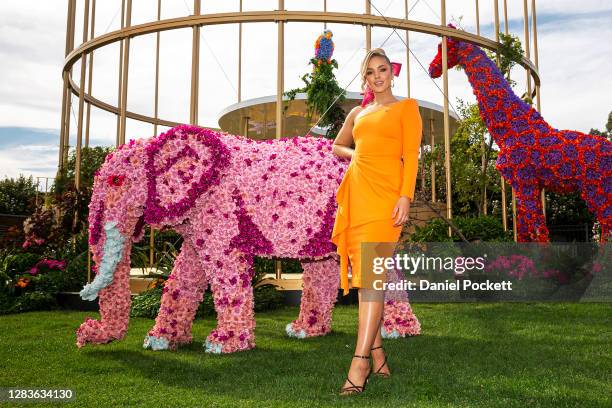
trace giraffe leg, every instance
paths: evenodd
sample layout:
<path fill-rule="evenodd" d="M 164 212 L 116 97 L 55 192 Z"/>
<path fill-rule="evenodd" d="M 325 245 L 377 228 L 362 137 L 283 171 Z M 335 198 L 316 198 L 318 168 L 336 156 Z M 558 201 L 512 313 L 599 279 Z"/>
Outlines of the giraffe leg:
<path fill-rule="evenodd" d="M 518 188 L 515 187 L 517 203 L 517 238 L 518 242 L 549 242 L 548 230 L 546 226 L 541 200 L 541 190 L 531 186 L 518 186 Z"/>
<path fill-rule="evenodd" d="M 191 329 L 196 312 L 202 300 L 207 284 L 202 263 L 199 260 L 197 252 L 186 240 L 182 246 L 181 251 L 174 264 L 173 271 L 164 286 L 160 309 L 154 326 L 147 335 L 143 344 L 143 348 L 150 348 L 154 350 L 175 349 L 177 345 L 190 343 L 192 339 Z"/>
<path fill-rule="evenodd" d="M 206 352 L 213 353 L 229 353 L 251 349 L 255 347 L 255 327 L 253 290 L 251 282 L 253 276 L 252 261 L 252 256 L 243 255 L 238 250 L 234 250 L 224 257 L 213 256 L 211 260 L 217 271 L 211 277 L 211 288 L 213 293 L 215 308 L 217 312 L 217 326 L 207 337 L 205 344 Z"/>
<path fill-rule="evenodd" d="M 332 310 L 338 295 L 338 287 L 339 283 L 338 274 L 337 261 L 332 258 L 328 258 L 323 260 L 302 262 L 303 270 L 303 288 L 301 300 L 300 311 L 298 318 L 286 326 L 287 336 L 301 338 L 325 335 L 331 331 Z"/>

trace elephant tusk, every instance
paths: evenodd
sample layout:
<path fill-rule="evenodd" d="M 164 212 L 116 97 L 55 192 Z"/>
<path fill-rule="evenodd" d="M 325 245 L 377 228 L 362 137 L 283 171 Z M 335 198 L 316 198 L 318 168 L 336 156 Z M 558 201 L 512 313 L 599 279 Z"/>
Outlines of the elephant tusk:
<path fill-rule="evenodd" d="M 114 273 L 118 264 L 123 256 L 125 238 L 119 231 L 116 221 L 109 221 L 104 226 L 105 234 L 106 238 L 103 249 L 103 258 L 102 263 L 94 280 L 90 283 L 86 284 L 80 292 L 81 299 L 92 301 L 96 299 L 100 290 L 108 286 L 112 283 L 114 277 Z"/>

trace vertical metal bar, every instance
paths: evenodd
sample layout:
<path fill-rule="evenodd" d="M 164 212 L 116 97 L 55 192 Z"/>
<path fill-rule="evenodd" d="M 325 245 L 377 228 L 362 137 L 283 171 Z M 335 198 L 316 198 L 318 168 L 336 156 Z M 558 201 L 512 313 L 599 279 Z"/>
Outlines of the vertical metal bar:
<path fill-rule="evenodd" d="M 250 120 L 249 116 L 245 116 L 243 122 L 244 125 L 243 129 L 243 133 L 242 133 L 245 137 L 249 137 L 248 136 L 249 118 Z"/>
<path fill-rule="evenodd" d="M 70 142 L 70 131 L 71 121 L 70 119 L 72 111 L 72 91 L 68 88 L 68 102 L 66 108 L 66 133 L 65 144 L 63 154 L 64 165 L 67 165 L 68 161 Z M 74 42 L 75 32 L 76 14 L 77 4 L 75 0 L 72 9 L 71 23 L 70 44 L 70 50 L 74 50 L 75 46 Z M 73 69 L 71 66 L 67 80 L 68 80 L 72 77 Z"/>
<path fill-rule="evenodd" d="M 536 1 L 532 0 L 532 27 L 533 43 L 534 61 L 535 67 L 539 70 L 538 56 L 537 35 L 536 9 Z M 536 84 L 535 86 L 536 90 L 537 109 L 541 114 L 540 97 L 540 86 Z"/>
<path fill-rule="evenodd" d="M 159 102 L 159 67 L 160 45 L 160 34 L 159 30 L 156 34 L 156 43 L 155 66 L 155 80 L 154 103 L 154 115 L 155 121 L 153 130 L 154 130 L 153 134 L 157 136 L 158 123 L 157 125 Z M 161 0 L 158 0 L 157 7 L 157 21 L 161 21 Z"/>
<path fill-rule="evenodd" d="M 81 166 L 81 153 L 83 134 L 84 101 L 86 73 L 87 67 L 87 53 L 83 52 L 81 55 L 81 60 L 79 90 L 79 99 L 77 123 L 77 129 L 75 171 L 75 189 L 80 190 Z M 89 10 L 90 4 L 90 0 L 85 0 L 84 6 L 83 29 L 83 43 L 87 42 L 88 36 Z"/>
<path fill-rule="evenodd" d="M 502 222 L 504 231 L 508 231 L 507 218 L 507 212 L 506 208 L 507 204 L 506 195 L 506 184 L 504 178 L 500 176 L 501 188 L 501 195 L 502 217 Z"/>
<path fill-rule="evenodd" d="M 479 9 L 479 1 L 477 0 L 475 0 L 476 14 L 476 21 L 477 35 L 480 35 L 480 28 Z"/>
<path fill-rule="evenodd" d="M 523 0 L 524 22 L 525 49 L 525 55 L 528 60 L 530 59 L 530 41 L 529 26 L 529 22 L 528 7 L 527 0 Z M 527 81 L 527 90 L 530 101 L 532 97 L 531 76 L 531 72 L 529 68 L 526 69 Z"/>
<path fill-rule="evenodd" d="M 502 218 L 502 223 L 504 231 L 508 231 L 507 208 L 506 185 L 504 178 L 500 174 L 501 194 Z M 504 22 L 505 34 L 508 35 L 508 27 L 507 6 L 507 2 L 508 1 L 504 0 Z M 508 73 L 509 78 L 510 73 Z"/>
<path fill-rule="evenodd" d="M 371 25 L 367 24 L 366 27 L 366 50 L 371 50 L 371 45 L 372 47 L 371 40 L 371 29 L 372 29 Z M 363 14 L 370 15 L 371 15 L 371 5 L 369 0 L 365 0 L 365 13 Z"/>
<path fill-rule="evenodd" d="M 434 114 L 430 110 L 430 117 L 429 121 L 430 127 L 430 145 L 432 154 L 431 171 L 431 186 L 432 190 L 431 195 L 431 199 L 432 203 L 436 203 L 436 165 L 435 158 L 433 154 L 435 146 L 434 120 L 431 116 Z"/>
<path fill-rule="evenodd" d="M 154 104 L 154 116 L 155 122 L 153 125 L 153 132 L 154 136 L 157 135 L 158 123 L 157 125 L 159 102 L 159 66 L 160 44 L 160 34 L 159 30 L 156 34 L 156 42 L 155 65 L 155 81 Z M 155 251 L 154 242 L 155 230 L 151 225 L 150 229 L 149 252 L 149 259 L 150 267 L 153 267 L 155 262 Z M 161 20 L 161 0 L 158 0 L 157 5 L 157 21 Z"/>
<path fill-rule="evenodd" d="M 500 174 L 501 187 L 502 203 L 502 223 L 505 231 L 507 231 L 507 222 L 506 199 L 506 194 L 505 181 Z M 498 0 L 494 0 L 495 18 L 495 22 L 496 42 L 499 43 L 499 31 Z M 507 28 L 507 17 L 506 4 L 505 0 L 504 1 L 504 13 L 505 25 Z M 501 64 L 499 52 L 496 52 L 496 63 L 499 68 Z M 513 189 L 511 186 L 512 192 L 512 207 L 515 208 L 515 194 Z M 513 213 L 513 227 L 515 230 L 516 219 L 514 210 Z"/>
<path fill-rule="evenodd" d="M 238 37 L 239 35 L 238 42 L 239 40 L 238 49 L 238 93 L 237 97 L 239 103 L 241 100 L 241 78 L 242 56 L 242 31 L 243 25 L 242 27 L 242 22 L 239 22 L 239 32 Z M 240 0 L 239 9 L 240 12 L 242 12 L 242 0 Z M 246 133 L 243 135 L 247 136 Z"/>
<path fill-rule="evenodd" d="M 263 137 L 264 139 L 268 139 L 268 115 L 267 117 L 268 111 L 268 106 L 269 105 L 265 104 L 263 106 Z"/>
<path fill-rule="evenodd" d="M 198 97 L 199 87 L 199 62 L 200 40 L 200 27 L 197 25 L 193 26 L 192 41 L 192 59 L 191 86 L 190 109 L 190 124 L 196 125 L 198 121 L 198 103 L 199 95 Z M 194 15 L 200 15 L 200 10 L 201 0 L 194 0 Z"/>
<path fill-rule="evenodd" d="M 41 178 L 37 176 L 36 179 L 36 187 L 35 202 L 35 206 L 38 207 L 39 201 L 38 202 L 39 192 L 39 179 Z"/>
<path fill-rule="evenodd" d="M 64 167 L 64 150 L 66 135 L 66 121 L 69 120 L 67 106 L 70 95 L 66 73 L 62 72 L 63 83 L 62 88 L 62 102 L 60 124 L 60 133 L 58 165 L 58 171 L 61 172 Z M 74 23 L 70 21 L 73 15 L 72 11 L 74 6 L 75 0 L 69 0 L 67 10 L 66 30 L 65 51 L 65 57 L 71 50 L 71 45 L 70 38 L 71 30 L 70 28 Z"/>
<path fill-rule="evenodd" d="M 278 139 L 282 137 L 283 133 L 283 102 L 284 80 L 284 22 L 279 20 L 277 23 L 278 27 L 277 48 L 278 57 L 277 58 L 277 84 L 276 107 L 276 133 L 275 137 Z M 284 11 L 284 0 L 278 0 L 278 7 L 279 11 Z"/>
<path fill-rule="evenodd" d="M 407 97 L 410 98 L 411 96 L 411 92 L 410 69 L 410 54 L 409 50 L 410 48 L 409 35 L 410 31 L 406 29 L 405 33 L 407 49 L 406 52 L 406 67 L 407 89 Z M 405 0 L 405 19 L 408 20 L 409 18 L 409 4 L 408 0 Z M 424 183 L 424 177 L 423 180 Z"/>
<path fill-rule="evenodd" d="M 517 241 L 517 234 L 516 215 L 516 202 L 515 191 L 513 187 L 512 190 L 512 206 L 513 226 L 513 238 L 516 243 Z"/>
<path fill-rule="evenodd" d="M 89 53 L 88 76 L 88 95 L 92 95 L 92 83 L 94 56 L 94 52 L 93 50 Z M 90 129 L 91 103 L 88 102 L 87 105 L 85 130 L 86 130 L 85 137 L 85 147 L 89 147 Z M 94 38 L 95 32 L 95 22 L 96 0 L 92 0 L 91 13 L 91 21 L 90 40 Z"/>
<path fill-rule="evenodd" d="M 327 11 L 327 0 L 324 0 L 323 7 L 323 12 L 326 13 Z M 327 23 L 325 20 L 324 25 L 324 30 L 327 29 Z"/>
<path fill-rule="evenodd" d="M 504 18 L 504 32 L 507 36 L 508 34 L 508 23 L 507 4 L 507 0 L 503 0 Z"/>
<path fill-rule="evenodd" d="M 451 178 L 450 145 L 449 112 L 448 89 L 448 69 L 447 65 L 448 61 L 447 38 L 446 36 L 442 36 L 442 64 L 444 107 L 444 133 L 445 155 L 446 198 L 447 219 L 452 220 L 452 201 Z M 446 7 L 445 0 L 441 0 L 441 23 L 442 27 L 446 27 Z M 448 228 L 448 234 L 450 238 L 452 235 L 452 230 L 450 226 Z"/>
<path fill-rule="evenodd" d="M 89 283 L 92 281 L 91 276 L 91 250 L 89 246 L 88 247 L 87 266 L 87 283 Z"/>
<path fill-rule="evenodd" d="M 126 126 L 127 96 L 128 88 L 129 66 L 130 42 L 130 37 L 125 38 L 123 61 L 122 92 L 121 96 L 120 119 L 120 126 L 119 143 L 120 145 L 125 143 Z M 131 26 L 131 22 L 132 0 L 127 0 L 126 20 L 125 25 L 127 27 Z"/>
<path fill-rule="evenodd" d="M 284 21 L 277 21 L 278 27 L 278 33 L 277 46 L 278 50 L 277 67 L 277 85 L 276 108 L 276 138 L 278 139 L 282 137 L 284 125 L 283 120 L 283 102 L 284 80 Z M 280 260 L 276 260 L 275 264 L 276 268 L 276 279 L 282 279 L 282 265 Z M 284 0 L 278 0 L 278 11 L 284 11 Z"/>
<path fill-rule="evenodd" d="M 123 39 L 119 41 L 120 50 L 119 51 L 119 59 L 118 64 L 119 68 L 118 85 L 118 93 L 117 106 L 120 110 L 122 104 L 121 100 L 122 94 L 123 63 L 124 45 L 124 41 Z M 120 114 L 117 115 L 116 132 L 116 146 L 118 147 L 120 143 L 120 139 L 121 123 Z M 121 18 L 120 27 L 122 30 L 125 26 L 125 4 L 126 0 L 122 0 L 121 7 Z"/>
<path fill-rule="evenodd" d="M 532 29 L 533 43 L 534 61 L 535 67 L 539 70 L 538 56 L 537 37 L 536 7 L 536 1 L 532 0 L 531 4 L 532 12 Z M 540 87 L 538 84 L 535 84 L 536 98 L 536 103 L 537 111 L 541 113 Z M 541 193 L 542 207 L 543 211 L 544 219 L 546 219 L 546 195 L 544 187 Z"/>
<path fill-rule="evenodd" d="M 499 33 L 499 26 L 500 28 L 499 19 L 499 13 L 498 0 L 493 0 L 494 6 L 494 19 L 495 37 L 495 41 L 499 43 L 500 38 Z"/>

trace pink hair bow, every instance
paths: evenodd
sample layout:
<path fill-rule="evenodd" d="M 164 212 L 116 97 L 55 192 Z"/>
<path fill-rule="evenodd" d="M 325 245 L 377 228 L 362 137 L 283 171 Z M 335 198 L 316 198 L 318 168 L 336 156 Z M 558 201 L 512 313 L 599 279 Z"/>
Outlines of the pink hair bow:
<path fill-rule="evenodd" d="M 369 103 L 374 99 L 374 94 L 373 92 L 366 83 L 365 88 L 365 92 L 361 92 L 360 94 L 364 95 L 361 105 L 363 107 L 367 105 Z M 391 62 L 394 77 L 395 76 L 399 76 L 402 64 L 397 62 Z"/>

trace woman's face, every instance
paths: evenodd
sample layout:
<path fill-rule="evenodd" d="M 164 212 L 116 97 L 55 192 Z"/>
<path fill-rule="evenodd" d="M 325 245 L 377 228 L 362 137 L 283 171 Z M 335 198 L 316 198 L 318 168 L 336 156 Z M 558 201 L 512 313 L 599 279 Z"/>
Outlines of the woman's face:
<path fill-rule="evenodd" d="M 384 57 L 375 56 L 370 59 L 366 73 L 366 82 L 373 92 L 382 92 L 391 86 L 393 75 L 389 65 Z"/>

